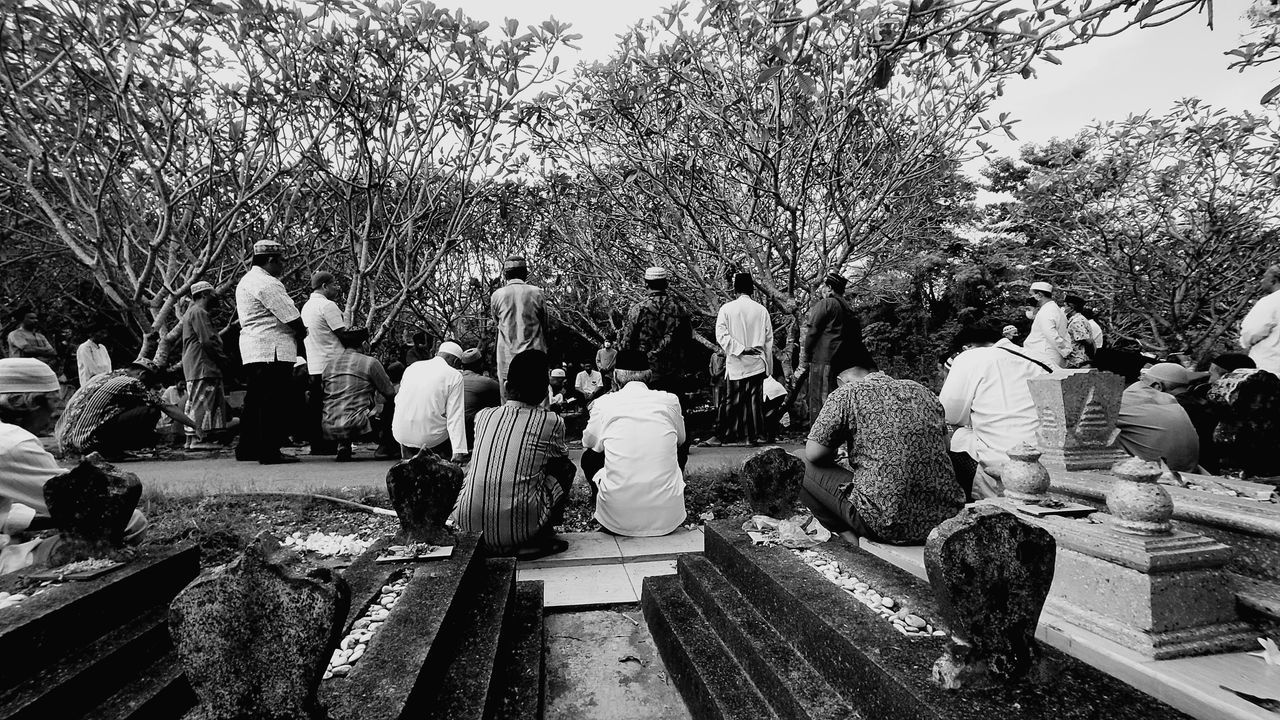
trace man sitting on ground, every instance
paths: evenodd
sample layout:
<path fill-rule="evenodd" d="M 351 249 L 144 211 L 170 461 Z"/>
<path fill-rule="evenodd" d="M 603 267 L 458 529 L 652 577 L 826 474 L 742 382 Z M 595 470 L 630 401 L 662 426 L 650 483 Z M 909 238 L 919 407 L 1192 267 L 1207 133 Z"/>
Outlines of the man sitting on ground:
<path fill-rule="evenodd" d="M 497 381 L 483 374 L 483 357 L 479 348 L 470 348 L 462 354 L 462 374 L 464 386 L 464 400 L 466 432 L 469 447 L 474 447 L 474 438 L 475 416 L 482 409 L 499 406 L 501 402 L 501 393 Z"/>
<path fill-rule="evenodd" d="M 614 374 L 615 392 L 599 397 L 592 406 L 583 441 L 582 467 L 595 492 L 595 518 L 609 533 L 637 537 L 660 536 L 672 532 L 684 522 L 686 515 L 682 469 L 687 452 L 685 427 L 678 398 L 675 394 L 649 389 L 651 374 L 648 357 L 643 351 L 627 349 L 618 353 Z"/>
<path fill-rule="evenodd" d="M 957 482 L 948 454 L 943 409 L 937 398 L 920 384 L 854 366 L 841 374 L 839 387 L 829 395 L 809 434 L 806 450 L 806 471 L 800 499 L 823 525 L 856 547 L 861 537 L 892 544 L 921 544 L 935 525 L 955 515 L 964 505 L 964 492 Z M 840 445 L 847 444 L 849 469 L 834 463 Z"/>
<path fill-rule="evenodd" d="M 544 407 L 548 367 L 546 352 L 526 349 L 511 360 L 506 377 L 506 403 L 500 407 L 480 410 L 476 417 L 476 449 L 452 516 L 462 532 L 483 532 L 483 543 L 491 552 L 529 559 L 563 551 L 568 544 L 554 536 L 553 528 L 561 523 L 576 470 L 568 455 L 564 420 Z"/>
<path fill-rule="evenodd" d="M 1189 372 L 1177 363 L 1159 363 L 1144 371 L 1139 380 L 1124 391 L 1117 422 L 1120 431 L 1118 443 L 1127 453 L 1149 461 L 1164 460 L 1172 470 L 1191 472 L 1197 470 L 1199 459 L 1199 440 L 1194 425 L 1174 394 L 1183 392 L 1190 381 Z"/>
<path fill-rule="evenodd" d="M 127 459 L 131 450 L 153 447 L 158 443 L 156 427 L 162 413 L 185 426 L 195 429 L 198 438 L 203 439 L 203 430 L 177 405 L 164 402 L 159 393 L 160 369 L 153 361 L 139 358 L 123 369 L 95 377 L 72 396 L 57 426 L 56 436 L 65 454 L 86 454 L 97 451 L 109 460 Z"/>
<path fill-rule="evenodd" d="M 450 458 L 455 464 L 465 464 L 469 458 L 465 424 L 465 400 L 463 379 L 460 370 L 463 350 L 456 342 L 447 341 L 441 344 L 434 359 L 412 363 L 405 371 L 397 398 L 396 414 L 393 420 L 393 435 L 402 448 L 402 457 L 411 458 L 425 447 L 443 458 Z"/>
<path fill-rule="evenodd" d="M 322 376 L 323 404 L 322 428 L 325 440 L 337 442 L 336 461 L 346 462 L 354 459 L 353 443 L 357 441 L 372 441 L 378 439 L 374 419 L 379 395 L 391 404 L 396 394 L 396 389 L 382 364 L 362 351 L 369 336 L 367 328 L 348 328 L 334 331 L 343 348 L 341 353 L 329 359 Z"/>
<path fill-rule="evenodd" d="M 982 325 L 964 329 L 957 337 L 956 344 L 965 348 L 954 360 L 939 397 L 944 410 L 947 424 L 955 427 L 951 442 L 952 455 L 957 467 L 957 481 L 975 500 L 1000 496 L 1003 490 L 998 478 L 1002 467 L 1008 460 L 1007 451 L 1022 442 L 1034 443 L 1039 421 L 1028 383 L 1030 379 L 1048 374 L 1053 370 L 1045 363 L 1023 353 L 1022 349 L 1009 345 L 995 346 L 1001 335 L 993 326 Z"/>
<path fill-rule="evenodd" d="M 43 447 L 36 435 L 44 435 L 52 429 L 54 415 L 60 402 L 60 387 L 56 376 L 49 366 L 37 359 L 0 359 L 0 575 L 45 561 L 54 543 L 37 539 L 20 543 L 11 542 L 11 536 L 28 531 L 36 531 L 52 527 L 43 491 L 44 485 L 48 480 L 66 472 Z M 137 543 L 142 537 L 148 521 L 135 509 L 124 534 L 126 542 Z"/>

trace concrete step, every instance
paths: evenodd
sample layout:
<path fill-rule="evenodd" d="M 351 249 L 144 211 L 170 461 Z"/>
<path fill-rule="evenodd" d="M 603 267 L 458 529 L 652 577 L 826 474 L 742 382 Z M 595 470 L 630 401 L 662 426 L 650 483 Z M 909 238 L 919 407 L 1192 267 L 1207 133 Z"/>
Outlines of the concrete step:
<path fill-rule="evenodd" d="M 410 574 L 409 584 L 360 661 L 347 677 L 336 677 L 321 683 L 320 696 L 334 720 L 397 720 L 408 715 L 406 709 L 422 686 L 433 686 L 439 679 L 426 668 L 441 665 L 453 656 L 455 628 L 463 622 L 473 603 L 467 592 L 486 576 L 485 564 L 476 553 L 477 536 L 462 536 L 457 541 L 453 556 L 446 560 L 415 563 L 372 564 L 378 551 L 372 548 L 344 574 L 352 588 L 353 603 L 346 626 L 360 616 L 390 574 L 383 574 L 382 568 L 391 567 Z"/>
<path fill-rule="evenodd" d="M 1015 683 L 972 693 L 945 691 L 931 680 L 931 666 L 946 648 L 946 637 L 910 637 L 811 568 L 784 547 L 754 547 L 736 521 L 714 521 L 705 525 L 705 555 L 778 632 L 789 639 L 805 659 L 864 716 L 885 720 L 947 719 L 997 717 L 1007 720 L 1027 720 L 1051 717 L 1061 720 L 1136 720 L 1153 717 L 1186 717 L 1166 705 L 1101 672 L 1055 650 L 1041 646 L 1055 677 L 1046 688 L 1032 683 Z M 894 598 L 936 626 L 944 623 L 929 584 L 867 553 L 829 542 L 820 548 L 881 593 Z"/>
<path fill-rule="evenodd" d="M 140 617 L 91 643 L 70 653 L 56 663 L 19 683 L 0 695 L 0 720 L 41 720 L 77 717 L 112 695 L 173 648 L 166 622 L 168 609 L 166 604 L 153 607 Z"/>
<path fill-rule="evenodd" d="M 705 557 L 687 554 L 678 560 L 679 576 L 686 594 L 694 601 L 703 615 L 779 716 L 788 720 L 846 720 L 861 717 L 783 635 L 776 631 L 740 592 Z"/>
<path fill-rule="evenodd" d="M 498 653 L 504 630 L 509 624 L 514 605 L 516 560 L 509 558 L 495 558 L 486 561 L 486 574 L 467 599 L 467 611 L 455 626 L 454 651 L 446 663 L 428 668 L 429 677 L 437 678 L 439 683 L 420 694 L 421 705 L 415 697 L 415 717 L 446 720 L 482 720 L 491 692 L 497 689 L 495 678 Z"/>
<path fill-rule="evenodd" d="M 193 543 L 159 551 L 143 551 L 125 566 L 94 580 L 61 584 L 0 613 L 0 648 L 11 648 L 20 654 L 20 661 L 0 663 L 0 692 L 8 689 L 68 657 L 74 656 L 96 640 L 135 620 L 150 609 L 168 602 L 199 573 L 199 550 Z"/>
<path fill-rule="evenodd" d="M 778 718 L 746 672 L 735 660 L 733 654 L 685 592 L 677 576 L 655 576 L 644 579 L 642 593 L 642 609 L 655 643 L 673 683 L 680 691 L 691 715 L 696 720 L 768 720 Z"/>
<path fill-rule="evenodd" d="M 516 582 L 514 605 L 503 631 L 494 672 L 495 684 L 489 694 L 489 704 L 485 713 L 486 720 L 542 720 L 545 703 L 545 671 L 544 667 L 546 646 L 543 611 L 543 584 L 539 581 Z"/>
<path fill-rule="evenodd" d="M 170 651 L 136 674 L 136 678 L 94 709 L 83 716 L 83 720 L 178 720 L 197 704 L 196 697 L 182 674 L 175 651 Z"/>

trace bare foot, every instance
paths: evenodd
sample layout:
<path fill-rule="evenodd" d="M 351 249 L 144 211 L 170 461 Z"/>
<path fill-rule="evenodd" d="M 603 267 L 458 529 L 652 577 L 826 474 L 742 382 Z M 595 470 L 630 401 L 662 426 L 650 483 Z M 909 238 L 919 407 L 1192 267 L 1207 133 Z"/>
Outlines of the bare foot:
<path fill-rule="evenodd" d="M 852 531 L 846 530 L 839 533 L 840 537 L 851 546 L 855 548 L 860 548 L 860 539 L 858 535 Z"/>

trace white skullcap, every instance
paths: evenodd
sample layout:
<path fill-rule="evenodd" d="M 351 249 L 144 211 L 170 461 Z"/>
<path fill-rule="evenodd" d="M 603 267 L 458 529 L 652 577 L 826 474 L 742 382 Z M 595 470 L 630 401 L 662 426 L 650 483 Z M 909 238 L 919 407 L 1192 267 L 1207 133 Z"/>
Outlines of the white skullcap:
<path fill-rule="evenodd" d="M 210 283 L 206 281 L 199 281 L 192 284 L 190 288 L 190 293 L 193 297 L 205 292 L 211 292 L 215 290 L 215 287 Z"/>
<path fill-rule="evenodd" d="M 59 391 L 60 387 L 56 375 L 48 365 L 38 359 L 30 358 L 0 358 L 0 393 L 38 393 Z"/>
<path fill-rule="evenodd" d="M 668 271 L 664 268 L 655 266 L 647 268 L 644 275 L 644 279 L 647 281 L 652 280 L 663 280 L 668 279 Z"/>
<path fill-rule="evenodd" d="M 553 378 L 566 378 L 566 373 L 563 369 L 559 368 L 551 369 L 550 376 Z"/>
<path fill-rule="evenodd" d="M 285 247 L 279 242 L 272 240 L 261 240 L 253 244 L 253 251 L 254 255 L 282 255 L 285 251 Z"/>
<path fill-rule="evenodd" d="M 1037 291 L 1052 294 L 1054 289 L 1050 283 L 1042 281 L 1038 281 L 1031 284 L 1030 289 L 1032 291 Z"/>
<path fill-rule="evenodd" d="M 444 341 L 439 347 L 436 354 L 447 354 L 460 359 L 462 358 L 464 351 L 459 344 L 451 341 Z"/>

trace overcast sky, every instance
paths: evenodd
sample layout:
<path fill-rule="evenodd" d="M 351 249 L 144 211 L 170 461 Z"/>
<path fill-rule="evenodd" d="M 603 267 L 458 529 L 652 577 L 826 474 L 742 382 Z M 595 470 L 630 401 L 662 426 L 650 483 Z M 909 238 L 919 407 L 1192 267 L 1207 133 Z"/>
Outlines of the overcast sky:
<path fill-rule="evenodd" d="M 1235 47 L 1247 25 L 1241 15 L 1247 3 L 1236 0 L 1218 0 L 1214 31 L 1209 30 L 1202 16 L 1191 15 L 1163 27 L 1129 31 L 1060 53 L 1061 67 L 1038 61 L 1037 76 L 1025 81 L 1014 77 L 992 113 L 1007 112 L 1022 121 L 1013 127 L 1019 142 L 1010 141 L 1001 134 L 988 139 L 1000 153 L 1014 154 L 1022 142 L 1042 142 L 1056 136 L 1070 136 L 1094 120 L 1119 119 L 1149 110 L 1164 112 L 1179 98 L 1194 96 L 1232 111 L 1259 110 L 1258 98 L 1280 79 L 1273 69 L 1256 67 L 1243 73 L 1227 69 L 1228 59 L 1222 53 Z M 594 0 L 453 0 L 469 15 L 495 24 L 510 16 L 529 24 L 552 16 L 572 24 L 575 32 L 582 34 L 581 55 L 562 54 L 562 67 L 579 60 L 602 60 L 609 56 L 621 31 L 671 4 L 668 0 L 626 0 L 617 3 Z"/>

